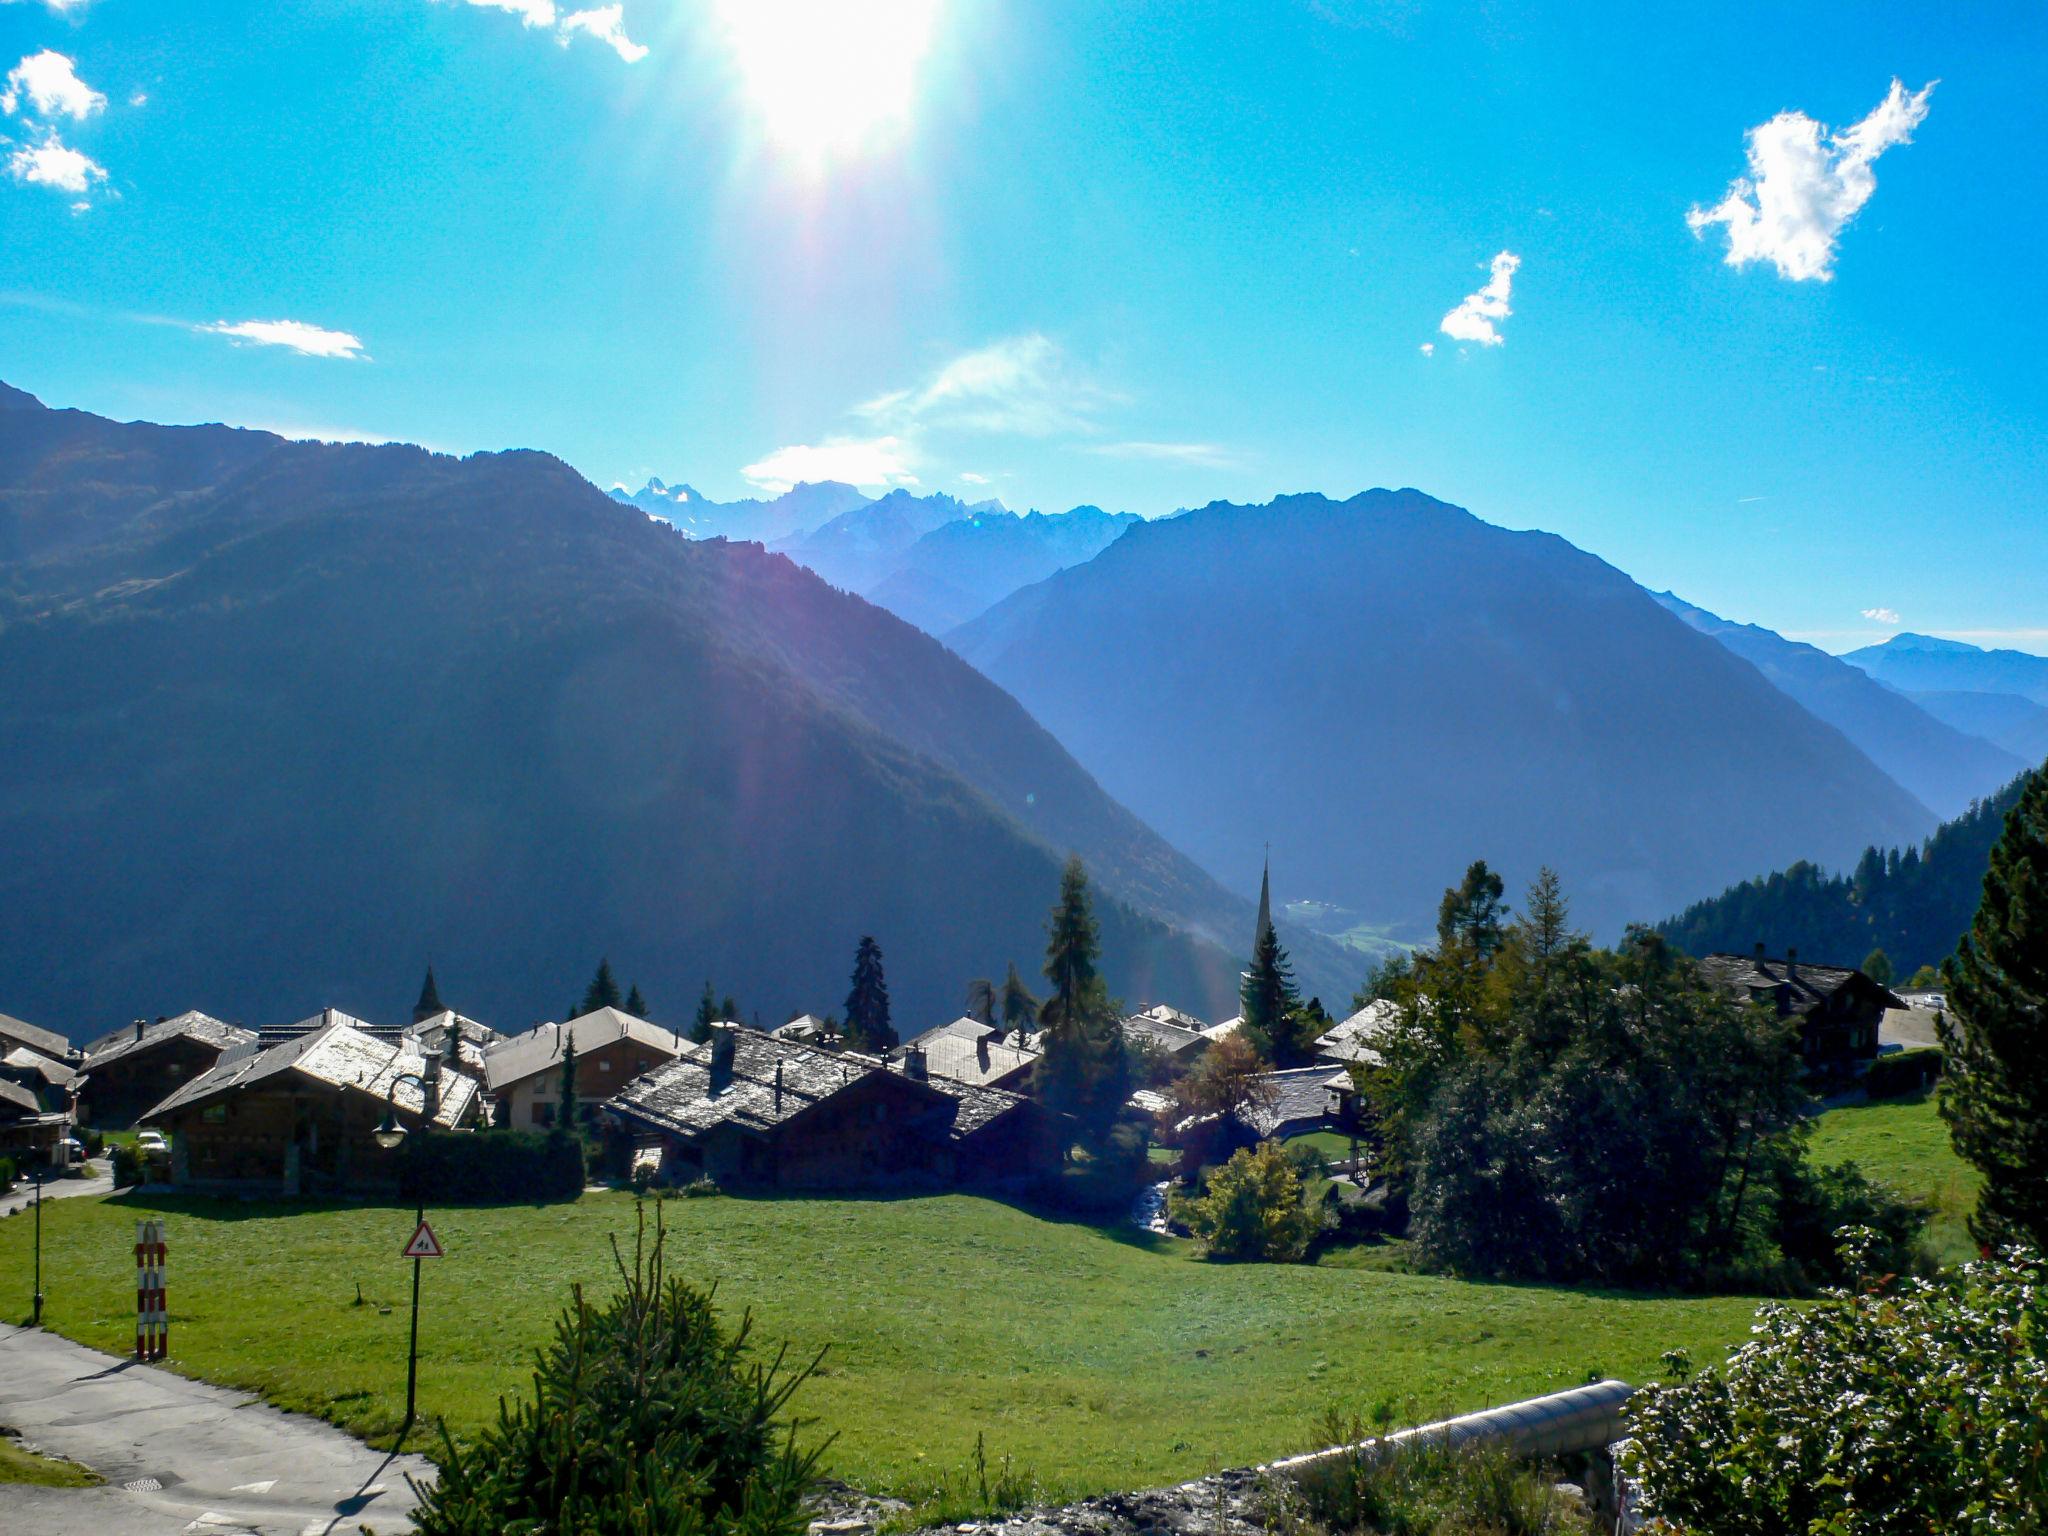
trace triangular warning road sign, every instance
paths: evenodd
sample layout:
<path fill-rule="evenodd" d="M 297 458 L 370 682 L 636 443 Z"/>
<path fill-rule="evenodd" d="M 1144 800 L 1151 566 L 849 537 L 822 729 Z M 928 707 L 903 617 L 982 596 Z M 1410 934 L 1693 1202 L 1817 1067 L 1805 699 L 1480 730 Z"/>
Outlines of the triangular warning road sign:
<path fill-rule="evenodd" d="M 401 1256 L 418 1259 L 443 1256 L 443 1250 L 427 1222 L 423 1219 L 403 1251 Z"/>

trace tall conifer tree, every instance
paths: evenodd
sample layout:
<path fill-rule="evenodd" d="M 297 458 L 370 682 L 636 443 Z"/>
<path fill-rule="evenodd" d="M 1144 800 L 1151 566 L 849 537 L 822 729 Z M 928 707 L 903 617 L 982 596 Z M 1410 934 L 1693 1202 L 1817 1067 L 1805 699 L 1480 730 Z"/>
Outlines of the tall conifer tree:
<path fill-rule="evenodd" d="M 1048 943 L 1044 972 L 1053 990 L 1039 1010 L 1046 1033 L 1045 1055 L 1039 1073 L 1044 1098 L 1054 1110 L 1074 1116 L 1084 1140 L 1099 1144 L 1114 1123 L 1129 1092 L 1130 1069 L 1119 1019 L 1098 970 L 1099 933 L 1084 867 L 1078 857 L 1070 857 L 1063 872 L 1060 896 L 1048 919 Z"/>
<path fill-rule="evenodd" d="M 648 1017 L 648 1006 L 636 983 L 630 987 L 623 1010 L 634 1017 L 643 1019 Z"/>
<path fill-rule="evenodd" d="M 863 935 L 857 947 L 851 988 L 845 1004 L 845 1036 L 850 1047 L 857 1051 L 880 1052 L 893 1048 L 899 1040 L 890 1020 L 889 1002 L 880 948 L 874 937 Z"/>
<path fill-rule="evenodd" d="M 1993 849 L 1975 922 L 1943 970 L 1949 1011 L 1938 1023 L 1948 1065 L 1940 1105 L 1958 1152 L 1982 1171 L 1986 1181 L 1970 1224 L 1973 1236 L 1988 1246 L 2022 1240 L 2048 1248 L 2048 768 L 2035 773 L 2006 819 L 2003 835 Z"/>
<path fill-rule="evenodd" d="M 1040 1004 L 1038 999 L 1026 988 L 1019 975 L 1015 962 L 1010 961 L 1001 992 L 1001 1009 L 1003 1022 L 1006 1032 L 1015 1031 L 1017 1045 L 1022 1047 L 1026 1042 L 1031 1025 L 1037 1015 Z"/>
<path fill-rule="evenodd" d="M 584 995 L 578 1009 L 578 1016 L 607 1007 L 620 1007 L 622 998 L 607 957 L 603 958 Z"/>
<path fill-rule="evenodd" d="M 693 1019 L 689 1035 L 692 1041 L 700 1043 L 709 1039 L 712 1024 L 717 1021 L 718 1015 L 712 986 L 707 978 Z"/>

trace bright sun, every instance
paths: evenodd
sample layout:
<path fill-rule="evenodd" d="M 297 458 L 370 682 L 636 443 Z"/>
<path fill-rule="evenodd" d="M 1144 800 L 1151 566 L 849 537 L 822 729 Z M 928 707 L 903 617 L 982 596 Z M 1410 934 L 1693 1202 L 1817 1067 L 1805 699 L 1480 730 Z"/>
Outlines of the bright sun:
<path fill-rule="evenodd" d="M 718 0 L 718 12 L 752 105 L 760 115 L 767 136 L 780 150 L 814 166 L 868 149 L 907 127 L 921 65 L 930 51 L 943 0 Z"/>

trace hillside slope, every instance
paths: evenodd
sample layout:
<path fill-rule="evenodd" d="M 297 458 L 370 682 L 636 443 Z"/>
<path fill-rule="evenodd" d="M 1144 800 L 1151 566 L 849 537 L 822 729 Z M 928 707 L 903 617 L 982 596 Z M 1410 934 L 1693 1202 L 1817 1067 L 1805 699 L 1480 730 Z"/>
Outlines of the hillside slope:
<path fill-rule="evenodd" d="M 970 976 L 1035 965 L 1063 851 L 1079 848 L 1108 892 L 1103 934 L 1112 986 L 1132 998 L 1166 998 L 1213 1017 L 1231 1009 L 1239 959 L 1180 929 L 1249 936 L 1252 913 L 1108 798 L 1018 705 L 929 637 L 750 544 L 696 543 L 603 495 L 549 456 L 521 451 L 459 461 L 408 448 L 287 443 L 260 432 L 122 425 L 9 397 L 0 428 L 0 695 L 0 994 L 10 1009 L 85 1034 L 134 1016 L 201 1006 L 223 1016 L 275 1021 L 330 1003 L 374 1016 L 395 1015 L 427 957 L 466 1010 L 508 1027 L 555 1013 L 602 953 L 669 1018 L 685 1016 L 706 977 L 763 1016 L 838 1008 L 856 937 L 877 934 L 906 1023 L 946 1017 Z"/>
<path fill-rule="evenodd" d="M 1895 635 L 1884 643 L 1847 653 L 1841 658 L 1891 687 L 1914 692 L 1960 691 L 2017 695 L 2048 706 L 2048 658 L 2010 649 L 1987 650 L 1968 643 L 1907 632 Z"/>
<path fill-rule="evenodd" d="M 1794 947 L 1811 960 L 1855 966 L 1875 948 L 1883 948 L 1901 980 L 1922 965 L 1939 964 L 1969 928 L 1978 907 L 1991 850 L 2027 780 L 2025 774 L 1941 828 L 1923 844 L 1866 853 L 1849 875 L 1831 875 L 1811 862 L 1799 862 L 1766 877 L 1744 881 L 1660 924 L 1660 932 L 1695 957 L 1716 951 L 1745 952 L 1760 941 L 1775 955 Z"/>
<path fill-rule="evenodd" d="M 1869 841 L 1910 841 L 1931 828 L 1933 817 L 1843 738 L 1769 685 L 1755 669 L 1662 610 L 1626 576 L 1552 535 L 1503 531 L 1413 490 L 1367 492 L 1346 502 L 1296 495 L 1254 508 L 1221 504 L 1131 529 L 1092 560 L 1021 591 L 948 638 L 954 647 L 1022 701 L 1114 795 L 1221 878 L 1249 889 L 1270 839 L 1278 892 L 1349 907 L 1369 921 L 1426 926 L 1441 891 L 1476 856 L 1501 866 L 1517 889 L 1546 862 L 1560 870 L 1580 918 L 1605 934 L 1803 854 L 1851 858 Z"/>
<path fill-rule="evenodd" d="M 1758 668 L 1774 685 L 1819 718 L 1838 729 L 1898 783 L 1938 815 L 1951 818 L 2011 781 L 2028 763 L 1986 738 L 1948 725 L 1907 696 L 1885 686 L 1860 669 L 1809 645 L 1793 642 L 1761 626 L 1733 623 L 1666 592 L 1651 594 L 1662 606 Z"/>

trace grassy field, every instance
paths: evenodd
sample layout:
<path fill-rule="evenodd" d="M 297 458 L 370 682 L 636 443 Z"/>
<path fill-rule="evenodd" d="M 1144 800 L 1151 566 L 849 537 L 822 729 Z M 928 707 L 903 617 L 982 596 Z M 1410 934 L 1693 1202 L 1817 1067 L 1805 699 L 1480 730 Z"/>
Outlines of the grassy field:
<path fill-rule="evenodd" d="M 1929 1201 L 1934 1209 L 1928 1232 L 1930 1245 L 1944 1265 L 1975 1257 L 1976 1249 L 1963 1224 L 1977 1197 L 1982 1177 L 1956 1154 L 1931 1094 L 1913 1098 L 1845 1107 L 1820 1116 L 1809 1146 L 1812 1158 L 1821 1165 L 1854 1161 L 1864 1173 L 1904 1194 Z"/>
<path fill-rule="evenodd" d="M 1150 1485 L 1306 1448 L 1326 1407 L 1357 1411 L 1388 1399 L 1407 1417 L 1474 1408 L 1613 1374 L 1641 1381 L 1674 1346 L 1710 1359 L 1744 1335 L 1754 1304 L 1743 1298 L 1658 1298 L 1455 1281 L 1342 1267 L 1227 1266 L 1193 1262 L 1186 1244 L 1048 1220 L 972 1196 L 893 1200 L 680 1200 L 665 1205 L 672 1252 L 682 1274 L 710 1283 L 732 1315 L 751 1304 L 761 1339 L 830 1350 L 823 1372 L 798 1398 L 801 1411 L 839 1434 L 828 1465 L 865 1486 L 917 1495 L 962 1465 L 983 1433 L 991 1460 L 1007 1455 L 1060 1494 Z M 401 1414 L 409 1268 L 398 1256 L 412 1212 L 388 1207 L 286 1208 L 117 1197 L 58 1201 L 45 1208 L 46 1322 L 65 1334 L 118 1354 L 132 1347 L 133 1222 L 142 1212 L 169 1217 L 172 1367 L 246 1389 L 378 1439 L 390 1436 Z M 431 1216 L 450 1256 L 426 1265 L 422 1325 L 421 1408 L 463 1435 L 489 1420 L 499 1393 L 521 1387 L 532 1348 L 545 1338 L 572 1281 L 609 1288 L 609 1237 L 631 1243 L 635 1203 L 625 1195 L 588 1195 L 571 1205 L 445 1211 Z M 0 1220 L 0 1316 L 19 1317 L 29 1298 L 29 1222 Z"/>
<path fill-rule="evenodd" d="M 9 1437 L 0 1436 L 0 1484 L 28 1484 L 52 1487 L 95 1487 L 103 1481 L 97 1474 L 75 1463 L 47 1457 L 25 1449 Z"/>

